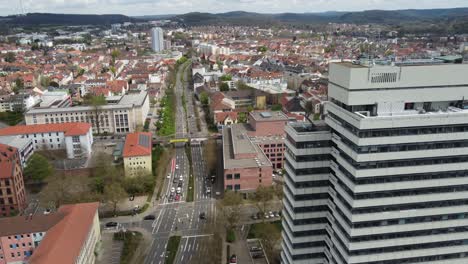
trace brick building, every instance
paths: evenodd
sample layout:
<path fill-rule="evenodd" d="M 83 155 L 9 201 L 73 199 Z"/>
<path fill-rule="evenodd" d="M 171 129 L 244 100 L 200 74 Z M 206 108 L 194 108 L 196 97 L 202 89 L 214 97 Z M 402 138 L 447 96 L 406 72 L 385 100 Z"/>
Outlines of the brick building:
<path fill-rule="evenodd" d="M 288 121 L 288 117 L 281 112 L 273 112 L 263 111 L 261 112 L 251 112 L 249 115 L 249 127 L 248 134 L 252 141 L 260 147 L 272 164 L 273 170 L 278 170 L 283 168 L 284 160 L 284 155 L 285 148 L 284 144 L 285 134 L 284 128 Z"/>
<path fill-rule="evenodd" d="M 13 147 L 4 144 L 0 144 L 0 217 L 3 217 L 20 212 L 26 207 L 26 196 L 24 186 L 23 175 L 20 157 L 17 149 Z"/>

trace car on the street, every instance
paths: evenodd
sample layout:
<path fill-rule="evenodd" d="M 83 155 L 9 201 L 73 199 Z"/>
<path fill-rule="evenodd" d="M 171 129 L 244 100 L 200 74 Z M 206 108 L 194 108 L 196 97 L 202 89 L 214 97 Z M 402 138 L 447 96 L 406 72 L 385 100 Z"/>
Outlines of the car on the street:
<path fill-rule="evenodd" d="M 178 185 L 177 185 L 180 189 L 182 186 L 182 182 L 178 182 Z"/>
<path fill-rule="evenodd" d="M 179 179 L 179 181 L 183 181 L 183 176 L 180 176 Z"/>
<path fill-rule="evenodd" d="M 178 164 L 174 167 L 177 169 L 179 169 L 179 165 Z"/>
<path fill-rule="evenodd" d="M 167 178 L 171 178 L 171 174 L 169 172 L 167 175 Z"/>
<path fill-rule="evenodd" d="M 175 197 L 175 201 L 179 201 L 180 200 L 180 196 L 178 193 Z"/>
<path fill-rule="evenodd" d="M 144 217 L 143 220 L 155 220 L 156 216 L 155 218 L 155 215 L 148 215 Z"/>
<path fill-rule="evenodd" d="M 173 179 L 173 183 L 177 183 L 177 178 L 174 177 Z"/>
<path fill-rule="evenodd" d="M 171 193 L 173 193 L 175 192 L 175 188 L 173 187 L 171 187 L 171 191 L 170 189 Z"/>
<path fill-rule="evenodd" d="M 117 227 L 118 225 L 118 223 L 116 222 L 107 222 L 105 225 L 105 227 L 109 228 L 112 227 Z"/>
<path fill-rule="evenodd" d="M 269 216 L 270 218 L 274 218 L 275 216 L 272 211 L 269 211 Z"/>
<path fill-rule="evenodd" d="M 237 264 L 237 257 L 234 253 L 229 259 L 229 263 L 232 264 Z"/>
<path fill-rule="evenodd" d="M 201 212 L 199 216 L 199 218 L 203 220 L 207 218 L 206 217 L 205 212 Z"/>
<path fill-rule="evenodd" d="M 176 189 L 177 194 L 180 194 L 181 192 L 181 187 L 177 187 L 177 191 Z"/>

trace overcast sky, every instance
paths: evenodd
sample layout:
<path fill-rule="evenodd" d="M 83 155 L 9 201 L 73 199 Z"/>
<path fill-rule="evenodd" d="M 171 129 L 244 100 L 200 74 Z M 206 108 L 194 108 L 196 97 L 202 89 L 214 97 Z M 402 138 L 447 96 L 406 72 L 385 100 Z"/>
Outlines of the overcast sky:
<path fill-rule="evenodd" d="M 25 12 L 73 13 L 94 14 L 114 14 L 137 15 L 168 14 L 178 14 L 197 11 L 215 13 L 241 10 L 246 11 L 268 13 L 295 12 L 299 13 L 308 12 L 337 11 L 359 11 L 373 9 L 422 9 L 462 7 L 468 7 L 468 0 L 22 0 Z M 21 0 L 0 0 L 0 15 L 19 14 Z"/>

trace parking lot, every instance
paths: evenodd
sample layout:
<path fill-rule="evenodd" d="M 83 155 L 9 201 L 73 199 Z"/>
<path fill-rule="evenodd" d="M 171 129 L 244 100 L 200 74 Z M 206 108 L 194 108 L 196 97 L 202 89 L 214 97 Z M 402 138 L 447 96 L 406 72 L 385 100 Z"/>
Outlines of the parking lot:
<path fill-rule="evenodd" d="M 261 244 L 259 240 L 257 239 L 247 239 L 247 244 L 249 251 L 249 253 L 251 257 L 254 264 L 268 264 L 268 262 L 266 258 L 265 257 L 265 253 Z"/>
<path fill-rule="evenodd" d="M 123 246 L 123 242 L 121 241 L 117 241 L 113 240 L 113 236 L 114 232 L 108 231 L 103 231 L 101 237 L 102 235 L 102 244 L 101 242 L 102 247 L 99 255 L 98 256 L 96 263 L 99 264 L 119 264 Z"/>

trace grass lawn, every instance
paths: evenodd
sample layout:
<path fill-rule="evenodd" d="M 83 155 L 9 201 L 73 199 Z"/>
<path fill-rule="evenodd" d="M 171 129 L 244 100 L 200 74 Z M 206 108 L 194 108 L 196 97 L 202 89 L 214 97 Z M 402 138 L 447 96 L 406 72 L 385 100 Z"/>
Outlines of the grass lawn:
<path fill-rule="evenodd" d="M 120 240 L 124 242 L 124 244 L 121 257 L 120 259 L 120 263 L 123 264 L 132 263 L 132 260 L 134 256 L 134 254 L 140 243 L 143 239 L 142 234 L 138 232 L 126 231 L 128 232 L 120 232 L 114 233 L 114 240 Z"/>
<path fill-rule="evenodd" d="M 181 238 L 181 236 L 171 236 L 169 239 L 167 246 L 166 253 L 166 259 L 165 263 L 168 264 L 173 264 L 177 253 Z"/>
<path fill-rule="evenodd" d="M 259 237 L 259 233 L 262 228 L 267 225 L 272 224 L 273 224 L 280 233 L 282 229 L 281 222 L 281 220 L 277 220 L 279 221 L 260 223 L 256 223 L 251 225 L 250 228 L 247 238 L 250 239 Z"/>
<path fill-rule="evenodd" d="M 192 160 L 192 156 L 191 147 L 188 145 L 185 146 L 185 147 L 187 158 L 188 156 L 189 164 L 189 176 L 188 189 L 187 193 L 186 202 L 192 202 L 194 199 L 194 182 L 193 173 Z"/>

